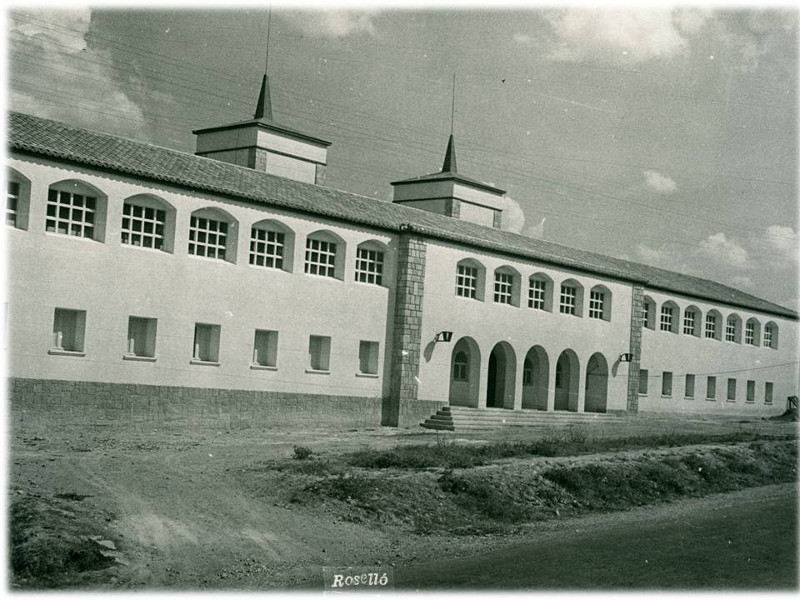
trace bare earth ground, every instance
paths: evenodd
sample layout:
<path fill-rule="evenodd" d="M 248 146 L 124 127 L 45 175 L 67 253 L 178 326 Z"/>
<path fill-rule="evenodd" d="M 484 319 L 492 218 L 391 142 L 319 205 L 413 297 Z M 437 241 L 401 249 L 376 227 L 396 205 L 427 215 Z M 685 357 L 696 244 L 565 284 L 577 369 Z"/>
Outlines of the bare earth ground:
<path fill-rule="evenodd" d="M 13 431 L 10 440 L 10 500 L 47 501 L 51 513 L 72 522 L 76 531 L 108 546 L 109 564 L 105 570 L 84 572 L 69 582 L 73 585 L 107 588 L 238 589 L 284 589 L 316 580 L 322 565 L 414 564 L 434 558 L 465 556 L 501 547 L 530 535 L 530 530 L 511 535 L 486 536 L 418 535 L 390 527 L 380 529 L 342 519 L 327 511 L 301 510 L 280 499 L 280 491 L 247 484 L 250 474 L 266 461 L 291 458 L 294 445 L 308 446 L 319 457 L 368 447 L 388 448 L 399 444 L 435 442 L 437 434 L 425 431 L 385 429 L 333 433 L 320 431 L 250 430 L 227 432 L 149 431 L 114 433 L 88 429 L 82 432 L 54 435 L 44 431 Z M 729 433 L 744 429 L 772 435 L 797 433 L 797 424 L 754 420 L 651 417 L 590 425 L 590 435 L 623 437 L 651 433 L 683 432 Z M 509 429 L 492 432 L 448 434 L 448 439 L 466 442 L 532 439 L 545 434 L 544 429 Z M 593 457 L 528 458 L 548 464 L 579 464 Z M 539 532 L 558 526 L 558 521 L 536 524 Z M 266 480 L 280 486 L 280 477 Z"/>

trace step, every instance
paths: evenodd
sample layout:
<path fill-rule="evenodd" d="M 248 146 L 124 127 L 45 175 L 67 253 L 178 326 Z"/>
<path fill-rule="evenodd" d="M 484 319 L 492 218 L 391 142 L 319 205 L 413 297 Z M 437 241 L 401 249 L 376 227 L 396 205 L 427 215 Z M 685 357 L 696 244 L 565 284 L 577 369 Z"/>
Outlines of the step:
<path fill-rule="evenodd" d="M 516 410 L 497 408 L 477 408 L 444 406 L 419 425 L 427 429 L 448 430 L 488 430 L 506 427 L 540 427 L 558 425 L 567 425 L 579 423 L 597 423 L 611 421 L 618 419 L 618 415 L 602 413 L 581 413 L 566 411 L 544 411 L 532 409 Z"/>

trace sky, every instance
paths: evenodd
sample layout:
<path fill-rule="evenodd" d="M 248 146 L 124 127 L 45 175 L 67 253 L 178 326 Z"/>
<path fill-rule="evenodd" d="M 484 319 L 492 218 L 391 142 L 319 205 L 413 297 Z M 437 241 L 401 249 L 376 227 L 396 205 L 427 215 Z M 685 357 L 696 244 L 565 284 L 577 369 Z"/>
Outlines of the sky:
<path fill-rule="evenodd" d="M 797 9 L 705 6 L 642 10 L 552 5 L 546 9 L 473 7 L 352 9 L 339 6 L 304 10 L 276 4 L 271 17 L 268 64 L 274 117 L 278 122 L 331 142 L 325 185 L 389 201 L 394 181 L 440 170 L 450 128 L 454 72 L 456 77 L 454 127 L 459 173 L 507 190 L 503 227 L 525 235 L 715 280 L 796 310 L 798 303 Z M 141 10 L 109 6 L 89 9 L 73 4 L 67 9 L 15 7 L 7 15 L 7 103 L 11 109 L 193 153 L 193 130 L 252 118 L 266 61 L 268 10 L 258 7 L 198 9 L 160 5 Z"/>

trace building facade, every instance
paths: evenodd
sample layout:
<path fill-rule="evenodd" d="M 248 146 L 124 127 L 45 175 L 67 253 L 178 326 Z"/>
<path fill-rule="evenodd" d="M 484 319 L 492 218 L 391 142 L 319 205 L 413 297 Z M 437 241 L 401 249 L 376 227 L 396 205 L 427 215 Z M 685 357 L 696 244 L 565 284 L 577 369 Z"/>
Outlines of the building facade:
<path fill-rule="evenodd" d="M 242 426 L 293 423 L 318 426 L 413 426 L 443 405 L 527 411 L 723 413 L 765 415 L 783 412 L 786 396 L 798 393 L 797 313 L 717 283 L 521 236 L 501 230 L 503 191 L 458 174 L 452 136 L 441 172 L 395 183 L 395 202 L 389 203 L 323 187 L 328 142 L 280 126 L 272 120 L 266 78 L 254 120 L 199 131 L 196 156 L 17 113 L 10 114 L 6 230 L 9 253 L 7 324 L 10 399 L 14 421 L 115 422 Z"/>

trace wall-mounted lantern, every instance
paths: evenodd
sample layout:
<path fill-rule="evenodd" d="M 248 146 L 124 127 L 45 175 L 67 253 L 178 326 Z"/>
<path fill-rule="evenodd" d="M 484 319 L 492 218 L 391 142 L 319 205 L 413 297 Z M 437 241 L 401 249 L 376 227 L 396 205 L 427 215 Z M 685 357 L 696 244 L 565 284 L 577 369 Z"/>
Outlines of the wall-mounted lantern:
<path fill-rule="evenodd" d="M 633 354 L 631 353 L 624 353 L 620 355 L 619 360 L 621 362 L 631 362 L 633 358 Z"/>
<path fill-rule="evenodd" d="M 452 338 L 453 332 L 451 331 L 442 331 L 437 333 L 434 338 L 434 342 L 450 342 Z"/>

